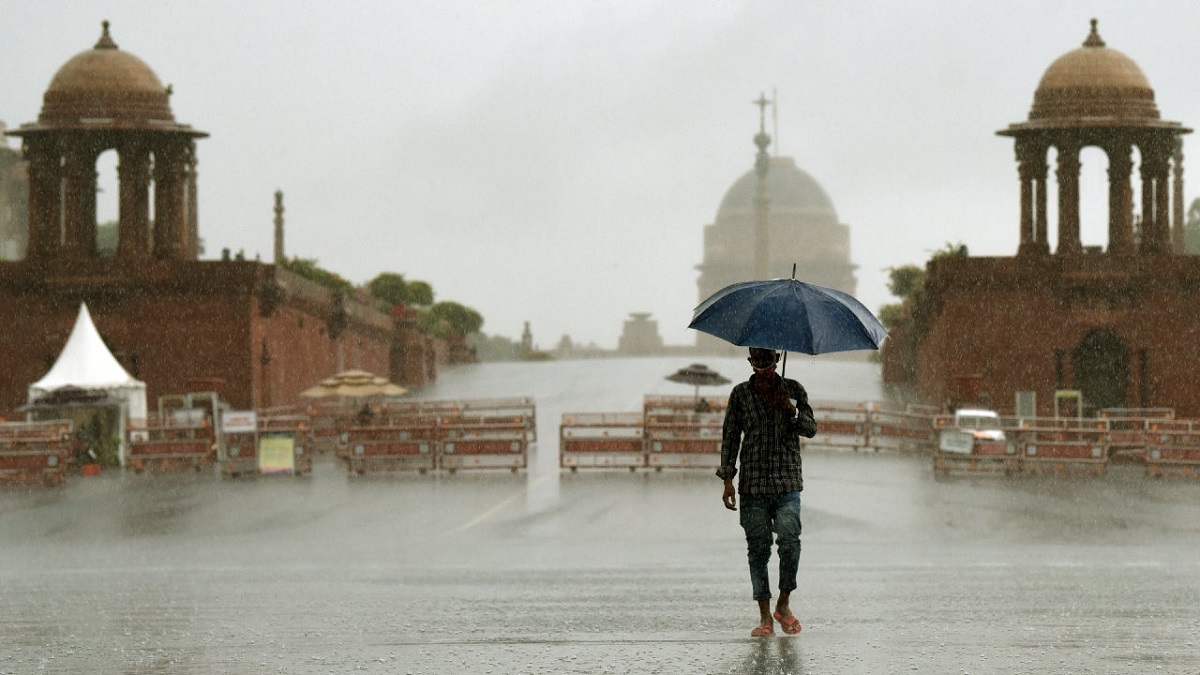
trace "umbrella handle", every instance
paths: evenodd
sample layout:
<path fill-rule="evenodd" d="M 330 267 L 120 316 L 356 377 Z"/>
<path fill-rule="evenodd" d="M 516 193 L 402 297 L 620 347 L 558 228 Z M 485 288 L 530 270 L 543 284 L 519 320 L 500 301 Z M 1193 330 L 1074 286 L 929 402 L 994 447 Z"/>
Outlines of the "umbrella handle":
<path fill-rule="evenodd" d="M 787 356 L 788 352 L 785 350 L 783 354 L 782 366 L 781 371 L 781 377 L 786 377 Z M 797 263 L 793 262 L 792 273 L 790 278 L 795 281 L 797 268 Z"/>

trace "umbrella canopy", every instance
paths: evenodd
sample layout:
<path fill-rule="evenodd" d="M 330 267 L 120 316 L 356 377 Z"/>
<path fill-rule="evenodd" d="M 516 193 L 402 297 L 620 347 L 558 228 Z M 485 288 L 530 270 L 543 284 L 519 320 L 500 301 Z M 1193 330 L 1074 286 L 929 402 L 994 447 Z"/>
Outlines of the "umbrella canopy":
<path fill-rule="evenodd" d="M 664 378 L 673 382 L 697 386 L 710 386 L 730 383 L 730 380 L 703 364 L 691 364 Z"/>
<path fill-rule="evenodd" d="M 799 352 L 814 355 L 833 352 L 878 349 L 888 332 L 874 315 L 858 300 L 844 292 L 792 279 L 775 280 L 742 282 L 725 287 L 696 307 L 689 327 L 718 337 L 736 345 Z"/>
<path fill-rule="evenodd" d="M 314 398 L 330 398 L 334 397 L 353 398 L 363 398 L 387 396 L 400 396 L 407 393 L 407 389 L 390 382 L 385 378 L 362 370 L 347 370 L 326 379 L 301 393 L 301 397 Z"/>
<path fill-rule="evenodd" d="M 673 382 L 695 386 L 695 399 L 699 401 L 699 386 L 712 386 L 730 383 L 730 380 L 703 364 L 691 364 L 664 378 Z"/>

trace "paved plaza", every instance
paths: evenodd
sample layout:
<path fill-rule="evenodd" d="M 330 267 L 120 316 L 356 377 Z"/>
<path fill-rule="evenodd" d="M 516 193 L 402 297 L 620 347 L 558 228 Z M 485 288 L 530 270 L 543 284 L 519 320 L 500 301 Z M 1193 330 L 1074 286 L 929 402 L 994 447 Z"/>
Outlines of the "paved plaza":
<path fill-rule="evenodd" d="M 326 456 L 308 478 L 227 479 L 197 474 L 73 476 L 62 489 L 4 488 L 0 501 L 0 674 L 55 673 L 187 674 L 312 673 L 638 673 L 957 673 L 1158 673 L 1192 675 L 1200 669 L 1200 483 L 1146 478 L 1137 466 L 1117 466 L 1105 477 L 934 478 L 928 457 L 824 451 L 807 452 L 800 586 L 792 602 L 805 627 L 800 636 L 751 639 L 756 621 L 738 518 L 720 505 L 721 482 L 704 470 L 559 472 L 554 432 L 560 412 L 582 404 L 568 395 L 539 392 L 539 445 L 527 471 L 354 477 Z"/>

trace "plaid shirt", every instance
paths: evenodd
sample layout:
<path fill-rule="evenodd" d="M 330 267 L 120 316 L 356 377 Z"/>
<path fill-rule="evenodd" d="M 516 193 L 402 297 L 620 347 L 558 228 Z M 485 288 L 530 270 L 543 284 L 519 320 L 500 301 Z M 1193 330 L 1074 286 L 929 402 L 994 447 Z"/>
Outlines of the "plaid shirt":
<path fill-rule="evenodd" d="M 800 414 L 795 418 L 789 418 L 786 413 L 771 406 L 754 389 L 754 375 L 749 380 L 736 385 L 730 395 L 723 428 L 721 464 L 715 475 L 725 480 L 739 475 L 738 493 L 743 494 L 771 494 L 803 490 L 802 460 L 798 435 L 815 436 L 816 427 L 805 389 L 796 380 L 784 379 L 784 383 Z M 740 464 L 740 474 L 735 464 Z"/>

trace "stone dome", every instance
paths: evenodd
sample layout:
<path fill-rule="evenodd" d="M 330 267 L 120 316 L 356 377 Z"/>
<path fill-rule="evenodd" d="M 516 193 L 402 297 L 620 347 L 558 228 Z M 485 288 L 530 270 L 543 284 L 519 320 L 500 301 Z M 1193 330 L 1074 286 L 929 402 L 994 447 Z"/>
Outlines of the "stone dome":
<path fill-rule="evenodd" d="M 1034 95 L 1034 101 L 1029 114 L 1029 121 L 1057 121 L 1105 118 L 1126 122 L 1140 120 L 1158 120 L 1160 116 L 1155 102 L 1153 89 L 1137 64 L 1122 52 L 1107 47 L 1097 32 L 1097 21 L 1092 19 L 1090 32 L 1082 46 L 1063 55 L 1053 62 L 1045 72 Z"/>
<path fill-rule="evenodd" d="M 57 71 L 45 93 L 38 124 L 50 126 L 108 123 L 120 127 L 142 127 L 154 122 L 174 122 L 167 90 L 147 64 L 135 55 L 120 50 L 109 34 L 109 23 L 104 21 L 102 34 L 94 48 L 75 55 Z"/>
<path fill-rule="evenodd" d="M 836 211 L 828 195 L 816 180 L 806 172 L 796 166 L 794 159 L 790 157 L 771 157 L 767 178 L 771 212 L 802 211 L 826 215 L 836 222 Z M 757 178 L 755 171 L 751 169 L 736 180 L 723 197 L 718 210 L 717 221 L 722 222 L 735 213 L 753 212 Z"/>

